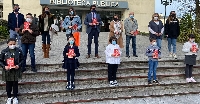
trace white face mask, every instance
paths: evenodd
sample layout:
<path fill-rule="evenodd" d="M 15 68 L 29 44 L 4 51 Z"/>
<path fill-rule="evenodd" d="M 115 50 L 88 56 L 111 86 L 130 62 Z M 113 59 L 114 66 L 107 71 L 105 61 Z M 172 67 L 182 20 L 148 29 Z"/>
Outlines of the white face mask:
<path fill-rule="evenodd" d="M 152 45 L 156 46 L 158 44 L 155 42 L 153 42 Z"/>
<path fill-rule="evenodd" d="M 10 44 L 9 49 L 15 49 L 16 45 L 11 45 Z"/>
<path fill-rule="evenodd" d="M 32 22 L 32 19 L 28 18 L 26 18 L 26 21 L 30 23 Z"/>
<path fill-rule="evenodd" d="M 158 17 L 154 17 L 154 20 L 158 20 Z"/>
<path fill-rule="evenodd" d="M 193 42 L 196 40 L 194 39 L 189 40 L 192 42 Z"/>

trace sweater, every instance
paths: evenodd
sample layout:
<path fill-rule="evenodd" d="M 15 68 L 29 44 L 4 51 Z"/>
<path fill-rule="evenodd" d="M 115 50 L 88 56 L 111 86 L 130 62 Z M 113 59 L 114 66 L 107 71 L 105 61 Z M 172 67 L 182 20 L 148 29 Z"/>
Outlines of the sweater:
<path fill-rule="evenodd" d="M 196 48 L 198 48 L 198 44 L 194 42 L 192 43 L 188 41 L 189 42 L 184 43 L 182 51 L 186 54 L 184 55 L 194 55 L 192 54 L 197 55 L 197 51 L 196 53 L 191 52 L 190 50 L 192 47 L 192 45 L 196 45 Z"/>
<path fill-rule="evenodd" d="M 178 39 L 176 38 L 180 35 L 180 31 L 179 20 L 176 18 L 174 19 L 173 20 L 169 22 L 169 19 L 166 20 L 165 29 L 165 35 L 168 35 L 168 38 Z"/>
<path fill-rule="evenodd" d="M 147 57 L 148 55 L 149 60 L 156 61 L 158 61 L 158 59 L 153 58 L 153 54 L 155 50 L 158 50 L 158 58 L 162 57 L 161 56 L 161 53 L 160 48 L 156 45 L 157 46 L 153 45 L 152 45 L 148 46 L 148 48 L 146 49 L 146 53 L 145 53 Z"/>
<path fill-rule="evenodd" d="M 114 45 L 113 44 L 109 44 L 106 48 L 106 50 L 104 51 L 106 55 L 106 63 L 113 64 L 120 64 L 120 59 L 121 53 L 122 53 L 118 44 Z M 118 49 L 119 51 L 120 56 L 119 57 L 115 57 L 111 56 L 114 52 L 115 49 Z"/>
<path fill-rule="evenodd" d="M 162 21 L 159 20 L 158 24 L 156 23 L 152 20 L 149 22 L 148 28 L 149 26 L 149 30 L 150 38 L 152 37 L 156 37 L 156 39 L 162 39 L 162 35 L 158 36 L 155 35 L 155 33 L 159 33 L 163 34 L 164 29 L 163 31 L 164 27 Z"/>

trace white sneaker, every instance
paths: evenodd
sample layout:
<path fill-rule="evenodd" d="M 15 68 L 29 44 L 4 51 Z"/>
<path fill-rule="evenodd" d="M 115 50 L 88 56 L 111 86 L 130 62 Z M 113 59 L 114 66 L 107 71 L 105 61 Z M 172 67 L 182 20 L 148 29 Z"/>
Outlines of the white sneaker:
<path fill-rule="evenodd" d="M 171 54 L 170 52 L 169 57 L 171 57 L 172 59 L 173 56 L 172 52 Z"/>
<path fill-rule="evenodd" d="M 113 80 L 115 81 L 113 82 L 115 86 L 118 86 L 118 84 L 117 80 Z"/>
<path fill-rule="evenodd" d="M 6 104 L 11 104 L 12 98 L 8 98 Z"/>
<path fill-rule="evenodd" d="M 192 76 L 191 79 L 190 77 L 191 82 L 196 82 Z"/>
<path fill-rule="evenodd" d="M 191 79 L 190 78 L 186 78 L 186 82 L 189 83 L 191 82 Z"/>
<path fill-rule="evenodd" d="M 16 98 L 13 99 L 13 104 L 18 104 L 18 99 Z"/>
<path fill-rule="evenodd" d="M 116 86 L 115 85 L 113 81 L 110 81 L 110 87 Z"/>
<path fill-rule="evenodd" d="M 176 59 L 177 59 L 177 58 L 176 54 L 173 54 L 173 58 Z"/>

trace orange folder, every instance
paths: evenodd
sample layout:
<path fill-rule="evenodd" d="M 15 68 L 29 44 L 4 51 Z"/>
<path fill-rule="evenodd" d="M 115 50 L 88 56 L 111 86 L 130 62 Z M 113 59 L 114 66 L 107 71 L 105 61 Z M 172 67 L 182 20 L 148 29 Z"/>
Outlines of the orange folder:
<path fill-rule="evenodd" d="M 74 32 L 73 35 L 75 39 L 75 44 L 76 46 L 80 46 L 80 32 Z"/>

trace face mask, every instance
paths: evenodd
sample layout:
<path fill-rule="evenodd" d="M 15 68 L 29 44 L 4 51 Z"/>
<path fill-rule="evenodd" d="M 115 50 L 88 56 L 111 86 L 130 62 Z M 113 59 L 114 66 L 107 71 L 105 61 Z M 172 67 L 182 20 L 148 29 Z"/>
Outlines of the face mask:
<path fill-rule="evenodd" d="M 73 15 L 75 13 L 72 11 L 70 11 L 70 15 Z"/>
<path fill-rule="evenodd" d="M 158 17 L 154 17 L 154 20 L 158 20 Z"/>
<path fill-rule="evenodd" d="M 10 44 L 9 49 L 15 49 L 16 45 L 11 45 Z"/>
<path fill-rule="evenodd" d="M 196 39 L 191 39 L 190 42 L 194 42 L 195 40 Z"/>
<path fill-rule="evenodd" d="M 72 45 L 74 44 L 74 40 L 70 40 L 69 42 L 71 46 Z"/>
<path fill-rule="evenodd" d="M 50 14 L 49 11 L 45 11 L 45 12 L 48 16 Z"/>
<path fill-rule="evenodd" d="M 16 12 L 17 12 L 20 10 L 18 9 L 13 10 Z"/>
<path fill-rule="evenodd" d="M 115 18 L 114 17 L 114 21 L 117 21 L 119 19 Z"/>
<path fill-rule="evenodd" d="M 33 21 L 29 18 L 26 18 L 26 21 L 30 23 Z"/>
<path fill-rule="evenodd" d="M 95 7 L 94 9 L 93 7 L 92 12 L 96 12 Z"/>
<path fill-rule="evenodd" d="M 175 17 L 177 15 L 175 14 L 171 14 L 172 17 Z"/>
<path fill-rule="evenodd" d="M 152 45 L 156 46 L 158 44 L 155 42 L 153 42 Z"/>
<path fill-rule="evenodd" d="M 112 44 L 115 45 L 116 45 L 116 41 L 112 41 Z"/>
<path fill-rule="evenodd" d="M 133 19 L 135 17 L 132 15 L 130 15 L 130 18 Z"/>

